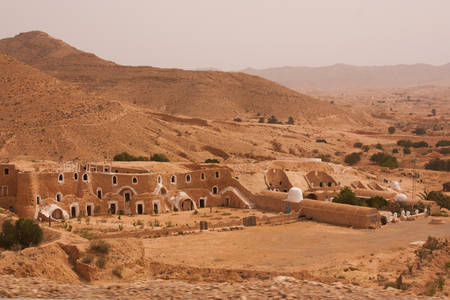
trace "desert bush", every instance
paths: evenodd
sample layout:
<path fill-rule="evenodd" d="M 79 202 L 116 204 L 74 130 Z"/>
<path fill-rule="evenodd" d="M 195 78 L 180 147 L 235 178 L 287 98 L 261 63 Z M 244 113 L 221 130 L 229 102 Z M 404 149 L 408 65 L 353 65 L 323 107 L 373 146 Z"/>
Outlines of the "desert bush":
<path fill-rule="evenodd" d="M 126 152 L 122 152 L 122 153 L 115 155 L 113 158 L 114 161 L 147 161 L 148 159 L 142 156 L 134 156 Z"/>
<path fill-rule="evenodd" d="M 108 254 L 110 249 L 110 244 L 109 244 L 103 240 L 97 239 L 91 241 L 89 247 L 89 252 L 103 254 Z"/>
<path fill-rule="evenodd" d="M 428 147 L 428 143 L 425 141 L 420 141 L 418 142 L 414 142 L 412 145 L 412 147 L 417 148 L 421 148 Z"/>
<path fill-rule="evenodd" d="M 448 196 L 444 194 L 440 191 L 432 191 L 428 192 L 426 191 L 424 192 L 419 194 L 419 197 L 424 200 L 434 201 L 435 202 L 441 207 L 443 207 L 447 209 L 450 209 L 450 196 Z"/>
<path fill-rule="evenodd" d="M 316 139 L 316 143 L 326 143 L 328 142 L 324 139 Z"/>
<path fill-rule="evenodd" d="M 165 154 L 156 153 L 151 156 L 150 161 L 165 162 L 169 162 L 169 160 Z"/>
<path fill-rule="evenodd" d="M 234 118 L 233 121 L 238 122 L 242 122 L 242 119 L 238 117 L 239 118 Z"/>
<path fill-rule="evenodd" d="M 370 148 L 368 145 L 363 145 L 361 149 L 365 152 L 368 152 Z"/>
<path fill-rule="evenodd" d="M 435 146 L 438 147 L 446 146 L 450 146 L 450 140 L 441 140 L 437 142 Z"/>
<path fill-rule="evenodd" d="M 36 246 L 40 244 L 42 240 L 43 236 L 42 230 L 38 224 L 33 220 L 25 218 L 21 218 L 16 221 L 14 226 L 9 219 L 5 221 L 2 226 L 2 232 L 0 235 L 0 246 L 6 249 L 10 249 L 14 246 L 19 246 L 23 249 L 32 246 Z"/>
<path fill-rule="evenodd" d="M 359 162 L 361 158 L 361 153 L 355 152 L 350 154 L 349 154 L 345 156 L 344 161 L 346 163 L 350 165 L 353 165 Z"/>
<path fill-rule="evenodd" d="M 450 154 L 450 147 L 445 147 L 447 148 L 443 148 L 439 149 L 439 153 L 445 155 L 446 155 Z"/>
<path fill-rule="evenodd" d="M 392 126 L 388 128 L 389 135 L 390 134 L 394 134 L 396 130 L 395 127 Z"/>
<path fill-rule="evenodd" d="M 295 121 L 294 123 L 294 118 L 293 117 L 289 117 L 287 123 L 287 124 L 292 125 L 294 125 Z"/>
<path fill-rule="evenodd" d="M 370 160 L 380 166 L 390 168 L 396 168 L 398 167 L 398 163 L 396 158 L 394 156 L 381 152 L 377 152 L 379 153 L 373 154 L 370 158 Z"/>
<path fill-rule="evenodd" d="M 383 146 L 379 143 L 378 142 L 375 146 L 376 149 L 382 150 L 383 148 Z"/>
<path fill-rule="evenodd" d="M 219 160 L 215 159 L 211 159 L 209 158 L 205 160 L 205 163 L 220 163 Z"/>
<path fill-rule="evenodd" d="M 356 148 L 360 148 L 364 145 L 360 142 L 355 142 L 357 143 L 354 143 L 353 147 Z"/>
<path fill-rule="evenodd" d="M 407 148 L 412 147 L 413 142 L 410 140 L 398 140 L 397 143 L 397 145 L 403 147 Z"/>
<path fill-rule="evenodd" d="M 360 203 L 359 199 L 358 199 L 354 193 L 348 186 L 344 187 L 336 197 L 334 197 L 333 202 L 338 203 L 354 205 L 359 205 Z"/>
<path fill-rule="evenodd" d="M 446 160 L 442 160 L 439 158 L 435 158 L 425 164 L 425 169 L 439 171 L 445 171 L 449 172 L 450 170 L 450 159 Z"/>
<path fill-rule="evenodd" d="M 319 154 L 318 158 L 319 158 L 324 162 L 330 162 L 331 158 L 331 155 L 329 154 Z"/>
<path fill-rule="evenodd" d="M 368 206 L 371 207 L 377 208 L 379 210 L 387 206 L 389 202 L 384 198 L 380 196 L 374 196 L 376 197 L 372 197 L 366 200 Z"/>
<path fill-rule="evenodd" d="M 264 123 L 265 122 L 265 118 L 264 117 L 260 117 L 258 121 L 258 123 Z"/>
<path fill-rule="evenodd" d="M 393 154 L 395 154 L 399 153 L 398 149 L 396 148 L 395 147 L 392 151 Z"/>
<path fill-rule="evenodd" d="M 417 135 L 425 135 L 426 133 L 426 132 L 425 128 L 423 128 L 419 127 L 415 129 L 411 132 Z"/>
<path fill-rule="evenodd" d="M 411 154 L 411 152 L 410 148 L 405 147 L 404 149 L 403 147 L 403 152 L 406 156 L 407 155 Z"/>
<path fill-rule="evenodd" d="M 272 124 L 278 124 L 280 123 L 276 117 L 272 115 L 269 119 L 268 117 L 267 123 Z"/>

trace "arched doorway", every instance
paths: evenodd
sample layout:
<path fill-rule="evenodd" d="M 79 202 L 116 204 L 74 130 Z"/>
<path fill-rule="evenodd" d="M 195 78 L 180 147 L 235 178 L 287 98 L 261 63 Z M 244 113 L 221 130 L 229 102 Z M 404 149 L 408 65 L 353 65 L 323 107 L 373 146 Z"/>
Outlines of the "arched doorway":
<path fill-rule="evenodd" d="M 51 214 L 52 218 L 57 219 L 62 219 L 63 215 L 62 210 L 60 209 L 55 209 L 52 214 L 52 216 Z"/>
<path fill-rule="evenodd" d="M 194 208 L 194 204 L 192 200 L 190 199 L 187 199 L 183 200 L 180 204 L 180 209 L 183 211 L 193 210 Z"/>

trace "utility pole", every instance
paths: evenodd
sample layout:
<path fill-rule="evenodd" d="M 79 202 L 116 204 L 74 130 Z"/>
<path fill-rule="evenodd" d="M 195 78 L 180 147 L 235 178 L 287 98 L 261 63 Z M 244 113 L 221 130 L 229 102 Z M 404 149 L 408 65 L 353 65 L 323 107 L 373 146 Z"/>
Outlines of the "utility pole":
<path fill-rule="evenodd" d="M 413 168 L 412 185 L 412 200 L 414 203 L 415 198 L 416 188 L 416 158 L 414 154 L 413 164 Z"/>

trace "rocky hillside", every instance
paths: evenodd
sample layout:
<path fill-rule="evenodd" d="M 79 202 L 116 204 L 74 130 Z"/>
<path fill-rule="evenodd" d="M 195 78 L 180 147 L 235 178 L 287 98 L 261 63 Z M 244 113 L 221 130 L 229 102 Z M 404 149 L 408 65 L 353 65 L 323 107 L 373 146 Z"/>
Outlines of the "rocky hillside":
<path fill-rule="evenodd" d="M 160 112 L 212 119 L 229 120 L 237 117 L 244 118 L 259 114 L 267 117 L 274 115 L 284 122 L 291 116 L 303 122 L 321 122 L 325 119 L 331 119 L 337 124 L 350 122 L 363 123 L 357 116 L 342 110 L 330 104 L 299 93 L 260 77 L 239 73 L 208 71 L 188 71 L 177 69 L 166 69 L 150 67 L 137 67 L 121 66 L 76 49 L 60 40 L 55 39 L 43 32 L 35 31 L 20 34 L 15 37 L 0 40 L 0 51 L 36 68 L 58 79 L 79 85 L 86 91 L 93 92 L 111 99 L 117 99 L 141 107 L 145 107 Z"/>

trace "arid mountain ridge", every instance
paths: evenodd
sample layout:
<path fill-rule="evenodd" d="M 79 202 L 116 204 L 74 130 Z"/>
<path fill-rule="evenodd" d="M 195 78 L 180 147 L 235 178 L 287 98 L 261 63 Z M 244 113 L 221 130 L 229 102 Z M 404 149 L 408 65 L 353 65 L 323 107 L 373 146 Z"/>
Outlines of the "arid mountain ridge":
<path fill-rule="evenodd" d="M 236 117 L 241 118 L 259 113 L 266 116 L 276 115 L 280 120 L 286 120 L 290 116 L 307 122 L 333 115 L 345 118 L 350 114 L 327 103 L 299 93 L 262 78 L 241 73 L 210 71 L 188 71 L 177 69 L 166 69 L 150 67 L 136 67 L 122 66 L 99 58 L 93 54 L 89 54 L 76 49 L 60 40 L 54 39 L 44 32 L 33 31 L 20 34 L 15 37 L 0 40 L 0 52 L 13 57 L 58 79 L 79 85 L 86 91 L 102 95 L 111 99 L 117 99 L 169 114 L 179 114 L 196 117 L 225 120 L 230 120 Z"/>
<path fill-rule="evenodd" d="M 357 66 L 342 64 L 320 67 L 296 67 L 288 66 L 276 68 L 260 69 L 255 69 L 249 68 L 242 71 L 246 73 L 263 77 L 298 91 L 306 91 L 316 89 L 358 89 L 367 88 L 378 89 L 408 87 L 426 85 L 444 85 L 448 86 L 450 83 L 450 63 L 439 66 L 425 64 L 403 65 L 381 66 Z"/>
<path fill-rule="evenodd" d="M 343 110 L 336 106 L 298 93 L 262 78 L 239 73 L 188 71 L 147 67 L 130 67 L 120 66 L 74 48 L 41 32 L 29 32 L 0 42 L 0 67 L 0 125 L 2 133 L 0 137 L 0 157 L 12 159 L 79 159 L 96 160 L 111 159 L 115 154 L 125 151 L 138 155 L 148 155 L 152 153 L 164 153 L 173 161 L 201 161 L 213 157 L 223 160 L 307 156 L 312 154 L 314 137 L 305 135 L 305 128 L 350 128 L 362 126 L 374 121 L 370 117 Z M 258 124 L 256 114 L 267 117 L 274 114 L 283 122 L 290 116 L 294 117 L 297 126 Z M 235 117 L 243 118 L 242 124 L 231 120 Z"/>

